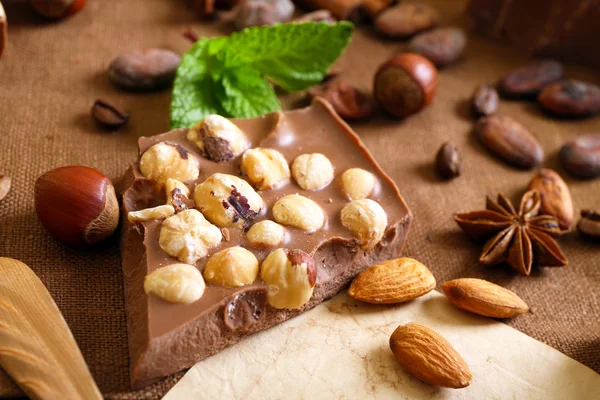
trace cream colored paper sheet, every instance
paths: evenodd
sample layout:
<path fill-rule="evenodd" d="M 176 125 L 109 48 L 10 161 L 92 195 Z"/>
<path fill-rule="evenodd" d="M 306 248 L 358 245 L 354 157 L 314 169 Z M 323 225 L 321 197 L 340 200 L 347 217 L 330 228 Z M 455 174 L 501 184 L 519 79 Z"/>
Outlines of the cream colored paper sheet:
<path fill-rule="evenodd" d="M 600 399 L 600 376 L 590 369 L 550 347 L 495 320 L 476 316 L 457 309 L 440 293 L 433 292 L 417 300 L 397 306 L 378 306 L 359 303 L 344 293 L 302 315 L 285 323 L 251 337 L 239 344 L 195 365 L 163 399 L 169 400 L 190 399 L 483 399 Z M 448 339 L 465 359 L 474 375 L 470 387 L 456 390 L 436 388 L 409 376 L 397 363 L 388 346 L 389 336 L 397 326 L 413 321 L 429 326 Z"/>

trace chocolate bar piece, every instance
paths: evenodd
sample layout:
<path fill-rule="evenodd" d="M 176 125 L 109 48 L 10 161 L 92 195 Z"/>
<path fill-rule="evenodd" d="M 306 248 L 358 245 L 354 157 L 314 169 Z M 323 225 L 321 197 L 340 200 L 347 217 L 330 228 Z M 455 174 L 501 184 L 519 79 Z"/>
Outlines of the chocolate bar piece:
<path fill-rule="evenodd" d="M 222 204 L 226 210 L 235 209 L 234 217 L 226 228 L 220 226 L 223 236 L 219 243 L 209 248 L 206 256 L 188 262 L 203 272 L 212 255 L 226 248 L 240 246 L 250 251 L 260 263 L 276 248 L 255 247 L 247 237 L 247 230 L 259 221 L 276 219 L 273 204 L 286 195 L 298 194 L 314 201 L 324 212 L 326 222 L 319 228 L 311 232 L 285 225 L 286 239 L 279 247 L 302 251 L 311 256 L 316 267 L 316 283 L 310 299 L 301 307 L 292 309 L 271 306 L 267 285 L 259 276 L 251 283 L 236 287 L 227 287 L 207 282 L 204 294 L 191 304 L 170 303 L 152 292 L 146 294 L 143 281 L 151 273 L 168 265 L 180 263 L 191 255 L 185 252 L 170 256 L 161 245 L 161 227 L 168 219 L 129 220 L 130 213 L 164 205 L 167 196 L 156 180 L 144 177 L 152 174 L 143 163 L 144 155 L 154 144 L 165 143 L 177 149 L 175 158 L 186 163 L 193 159 L 198 161 L 198 176 L 184 183 L 192 191 L 215 173 L 232 175 L 246 180 L 256 187 L 270 186 L 241 173 L 241 151 L 221 141 L 209 141 L 206 135 L 200 149 L 197 142 L 188 139 L 189 129 L 178 129 L 156 136 L 139 138 L 140 160 L 128 169 L 118 186 L 122 196 L 123 223 L 121 248 L 128 327 L 132 388 L 139 389 L 175 372 L 185 369 L 254 333 L 268 328 L 300 314 L 338 293 L 361 271 L 372 264 L 399 256 L 413 217 L 393 181 L 383 172 L 359 138 L 337 115 L 326 101 L 317 97 L 309 108 L 285 112 L 274 112 L 258 118 L 230 120 L 247 138 L 247 149 L 266 148 L 278 150 L 285 158 L 286 166 L 302 154 L 321 153 L 329 159 L 335 172 L 335 178 L 323 187 L 305 191 L 306 182 L 292 172 L 292 177 L 257 193 L 263 201 L 259 214 L 250 213 L 252 200 L 236 194 L 242 188 L 233 188 L 232 196 Z M 375 177 L 375 185 L 368 198 L 378 203 L 387 215 L 387 224 L 383 225 L 377 242 L 368 247 L 341 223 L 340 211 L 352 201 L 341 188 L 341 174 L 350 168 L 360 168 L 369 172 Z M 208 203 L 196 201 L 195 205 L 210 221 L 223 221 L 208 212 Z M 175 202 L 174 196 L 171 203 L 181 212 L 191 206 L 191 198 L 186 202 Z M 182 193 L 173 190 L 173 195 Z"/>
<path fill-rule="evenodd" d="M 583 0 L 530 0 L 524 1 L 502 0 L 471 0 L 468 10 L 469 14 L 475 19 L 478 30 L 496 38 L 503 38 L 532 54 L 544 56 L 549 56 L 585 64 L 596 67 L 600 67 L 600 42 L 596 39 L 600 37 L 600 26 L 597 22 L 600 18 L 600 7 L 597 1 Z"/>

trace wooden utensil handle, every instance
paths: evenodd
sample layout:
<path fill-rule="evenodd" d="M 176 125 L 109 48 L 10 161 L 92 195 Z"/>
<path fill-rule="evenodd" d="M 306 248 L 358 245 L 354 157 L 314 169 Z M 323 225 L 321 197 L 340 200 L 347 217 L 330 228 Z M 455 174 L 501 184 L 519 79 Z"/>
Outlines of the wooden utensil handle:
<path fill-rule="evenodd" d="M 72 399 L 103 399 L 95 383 L 76 343 L 62 315 L 45 287 L 29 267 L 21 262 L 7 258 L 0 258 L 0 325 L 0 364 L 28 396 L 34 399 L 55 399 L 59 400 Z"/>

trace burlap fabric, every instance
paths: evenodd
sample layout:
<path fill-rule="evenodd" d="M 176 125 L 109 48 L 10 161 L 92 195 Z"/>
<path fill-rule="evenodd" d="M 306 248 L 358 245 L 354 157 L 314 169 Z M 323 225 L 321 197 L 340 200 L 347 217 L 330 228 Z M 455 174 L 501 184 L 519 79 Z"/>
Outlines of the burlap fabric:
<path fill-rule="evenodd" d="M 105 75 L 109 60 L 123 51 L 138 47 L 166 47 L 183 54 L 190 45 L 180 34 L 190 25 L 203 35 L 225 34 L 229 30 L 220 23 L 201 23 L 190 13 L 183 0 L 90 0 L 82 13 L 59 23 L 46 23 L 33 16 L 23 2 L 3 0 L 10 24 L 8 49 L 0 61 L 0 172 L 13 176 L 13 187 L 7 198 L 0 203 L 0 255 L 20 259 L 32 267 L 46 285 L 64 315 L 99 386 L 108 399 L 143 399 L 160 397 L 181 377 L 181 373 L 139 392 L 128 391 L 128 355 L 118 237 L 88 250 L 73 250 L 53 240 L 38 223 L 33 206 L 33 189 L 36 178 L 49 169 L 73 163 L 95 167 L 112 177 L 118 177 L 136 157 L 136 141 L 139 136 L 157 134 L 168 130 L 170 91 L 142 95 L 125 93 L 112 86 Z M 452 213 L 482 208 L 486 194 L 504 193 L 517 199 L 534 173 L 515 170 L 492 158 L 474 138 L 468 99 L 477 84 L 494 82 L 509 69 L 528 61 L 508 48 L 472 34 L 464 61 L 440 72 L 437 96 L 432 106 L 418 115 L 398 123 L 381 115 L 371 121 L 353 126 L 397 184 L 416 217 L 404 253 L 429 265 L 440 283 L 456 277 L 484 277 L 516 291 L 531 306 L 532 312 L 506 322 L 600 372 L 600 245 L 584 240 L 575 232 L 560 240 L 570 263 L 567 268 L 535 270 L 530 277 L 517 276 L 505 267 L 484 269 L 477 263 L 480 247 L 469 240 L 453 222 Z M 502 102 L 500 112 L 517 118 L 535 133 L 547 153 L 546 165 L 564 174 L 557 160 L 557 152 L 563 142 L 584 133 L 600 131 L 600 118 L 567 122 L 546 117 L 532 102 Z M 405 44 L 381 41 L 369 29 L 360 29 L 339 65 L 346 79 L 368 89 L 378 64 L 402 49 Z M 451 182 L 439 182 L 432 169 L 432 160 L 440 144 L 449 139 L 463 151 L 465 162 L 464 175 Z M 89 109 L 96 98 L 105 98 L 123 106 L 131 115 L 130 124 L 118 133 L 106 133 L 91 121 Z M 567 176 L 577 212 L 583 207 L 600 209 L 600 181 L 576 181 Z M 469 27 L 469 20 L 461 15 L 466 1 L 441 1 L 436 2 L 446 21 Z M 568 66 L 568 75 L 598 82 L 600 77 L 583 68 Z M 8 384 L 0 379 L 0 393 L 10 392 Z"/>

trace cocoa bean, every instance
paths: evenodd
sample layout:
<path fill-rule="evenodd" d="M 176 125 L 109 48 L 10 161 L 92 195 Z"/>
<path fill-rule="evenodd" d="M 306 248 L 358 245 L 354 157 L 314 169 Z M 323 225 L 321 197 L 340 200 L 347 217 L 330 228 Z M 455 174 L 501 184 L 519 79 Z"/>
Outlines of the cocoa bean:
<path fill-rule="evenodd" d="M 535 137 L 522 125 L 510 117 L 506 116 L 490 116 L 488 117 L 483 117 L 476 123 L 476 135 L 480 142 L 493 154 L 502 159 L 509 164 L 522 169 L 529 169 L 541 163 L 544 157 L 543 149 Z"/>
<path fill-rule="evenodd" d="M 529 97 L 536 96 L 543 88 L 549 84 L 559 80 L 563 77 L 563 68 L 561 64 L 553 60 L 541 60 L 529 64 L 511 72 L 500 82 L 499 87 L 501 94 L 507 97 Z"/>
<path fill-rule="evenodd" d="M 467 37 L 465 33 L 462 29 L 454 27 L 448 27 L 435 29 L 431 31 L 422 33 L 412 38 L 409 44 L 410 51 L 421 54 L 430 60 L 438 67 L 442 67 L 455 62 L 461 58 L 464 52 L 467 42 Z"/>
<path fill-rule="evenodd" d="M 240 4 L 237 6 L 235 18 L 233 22 L 236 29 L 241 30 L 248 27 L 255 26 L 271 25 L 278 23 L 286 22 L 290 20 L 295 10 L 294 4 L 289 0 L 242 0 Z"/>
<path fill-rule="evenodd" d="M 172 82 L 175 76 L 176 70 L 181 61 L 180 57 L 171 51 L 160 49 L 137 49 L 121 55 L 114 59 L 110 64 L 108 73 L 110 78 L 114 84 L 126 90 L 139 91 L 147 91 L 160 89 L 169 86 Z"/>
<path fill-rule="evenodd" d="M 540 214 L 545 214 L 554 216 L 559 220 L 563 228 L 569 229 L 573 223 L 574 213 L 572 199 L 568 186 L 558 173 L 553 170 L 544 168 L 539 171 L 537 175 L 533 177 L 528 186 L 528 190 L 537 189 L 541 196 L 541 201 Z"/>
<path fill-rule="evenodd" d="M 577 177 L 584 178 L 594 178 L 600 176 L 600 134 L 588 134 L 580 137 L 562 146 L 560 153 L 560 158 L 563 166 L 568 172 Z"/>
<path fill-rule="evenodd" d="M 566 117 L 583 117 L 592 115 L 600 112 L 600 88 L 593 84 L 586 82 L 571 79 L 558 82 L 547 86 L 543 89 L 538 98 L 539 103 L 543 109 L 557 116 Z"/>
<path fill-rule="evenodd" d="M 388 8 L 378 14 L 374 22 L 374 26 L 377 32 L 385 36 L 393 38 L 408 38 L 420 32 L 433 28 L 439 23 L 440 15 L 436 9 L 426 4 L 417 4 L 401 3 L 401 4 Z"/>
<path fill-rule="evenodd" d="M 345 120 L 359 120 L 368 118 L 372 116 L 374 112 L 374 101 L 371 97 L 350 84 L 340 79 L 333 78 L 319 85 L 312 87 L 308 92 L 309 99 L 319 96 L 324 98 L 330 102 L 337 113 Z"/>

